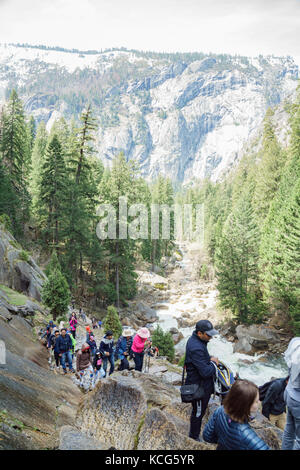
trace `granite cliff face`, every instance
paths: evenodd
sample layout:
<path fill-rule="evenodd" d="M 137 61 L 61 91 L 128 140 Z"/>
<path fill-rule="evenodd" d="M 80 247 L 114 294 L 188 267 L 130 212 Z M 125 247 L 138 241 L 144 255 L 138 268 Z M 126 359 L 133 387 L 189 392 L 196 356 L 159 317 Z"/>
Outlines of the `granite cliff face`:
<path fill-rule="evenodd" d="M 41 297 L 42 286 L 46 279 L 46 276 L 38 266 L 28 252 L 24 251 L 20 245 L 7 229 L 6 230 L 3 224 L 0 224 L 0 284 L 4 284 L 8 287 L 24 293 L 29 296 L 39 301 Z"/>
<path fill-rule="evenodd" d="M 25 111 L 33 115 L 37 121 L 44 120 L 49 128 L 60 115 L 68 118 L 81 112 L 87 102 L 91 101 L 100 124 L 97 142 L 98 155 L 108 167 L 114 155 L 123 150 L 127 159 L 135 159 L 139 162 L 142 174 L 148 179 L 153 179 L 160 173 L 169 177 L 175 182 L 189 182 L 196 178 L 206 177 L 217 181 L 238 160 L 245 143 L 254 136 L 257 128 L 261 123 L 267 107 L 276 105 L 288 98 L 297 88 L 298 68 L 291 57 L 264 57 L 250 58 L 225 55 L 183 54 L 154 54 L 123 50 L 98 53 L 83 53 L 1 45 L 0 50 L 0 100 L 9 89 L 16 86 L 25 102 Z"/>

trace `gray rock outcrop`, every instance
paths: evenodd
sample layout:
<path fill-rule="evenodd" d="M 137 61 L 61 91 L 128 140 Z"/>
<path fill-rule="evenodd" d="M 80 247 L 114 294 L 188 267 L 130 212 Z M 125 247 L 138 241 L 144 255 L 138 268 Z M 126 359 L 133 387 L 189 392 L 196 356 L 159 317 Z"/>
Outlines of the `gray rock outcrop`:
<path fill-rule="evenodd" d="M 182 405 L 178 388 L 167 383 L 163 383 L 161 379 L 151 374 L 145 374 L 134 371 L 123 371 L 99 382 L 94 391 L 82 399 L 77 416 L 77 426 L 81 432 L 108 447 L 112 446 L 119 450 L 180 450 L 214 450 L 217 446 L 202 442 L 196 442 L 188 437 L 191 407 L 188 403 Z M 273 449 L 279 449 L 281 444 L 282 432 L 268 421 L 265 417 L 258 413 L 257 417 L 251 424 L 259 436 Z M 203 421 L 203 427 L 210 416 L 219 404 L 218 400 L 212 398 Z"/>
<path fill-rule="evenodd" d="M 236 329 L 235 333 L 238 339 L 233 348 L 233 352 L 236 352 L 248 354 L 253 354 L 261 352 L 279 352 L 282 347 L 285 351 L 290 336 L 281 333 L 270 327 L 265 325 L 253 325 L 249 326 L 239 325 Z"/>
<path fill-rule="evenodd" d="M 178 390 L 174 387 L 162 382 L 159 378 L 134 371 L 125 371 L 116 373 L 108 379 L 102 380 L 90 394 L 82 400 L 77 417 L 77 424 L 81 431 L 102 442 L 119 450 L 182 449 L 213 449 L 214 446 L 194 441 L 188 437 L 189 415 L 190 408 L 180 404 L 180 398 Z"/>
<path fill-rule="evenodd" d="M 0 224 L 0 284 L 3 284 L 19 292 L 23 292 L 27 295 L 37 300 L 41 300 L 41 294 L 42 286 L 46 279 L 46 277 L 42 270 L 38 267 L 33 258 L 26 252 L 22 248 L 15 239 L 5 228 L 3 224 Z"/>
<path fill-rule="evenodd" d="M 82 394 L 69 378 L 53 372 L 49 370 L 47 349 L 37 340 L 37 331 L 41 325 L 45 325 L 46 321 L 45 312 L 29 299 L 25 305 L 21 307 L 9 304 L 8 300 L 0 293 L 0 301 L 2 298 L 2 306 L 0 303 L 0 343 L 5 346 L 5 363 L 0 365 L 0 449 L 53 449 L 58 447 L 60 426 L 73 425 L 78 404 Z"/>

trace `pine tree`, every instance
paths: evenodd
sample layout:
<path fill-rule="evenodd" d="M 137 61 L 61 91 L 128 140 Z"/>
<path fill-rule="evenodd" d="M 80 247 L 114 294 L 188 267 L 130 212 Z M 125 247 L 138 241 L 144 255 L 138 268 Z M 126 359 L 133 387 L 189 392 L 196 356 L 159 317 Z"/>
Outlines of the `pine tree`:
<path fill-rule="evenodd" d="M 167 356 L 168 360 L 172 362 L 174 359 L 175 355 L 175 351 L 174 342 L 172 336 L 169 332 L 164 332 L 160 326 L 158 325 L 155 329 L 152 335 L 152 341 L 153 345 L 157 347 L 159 351 L 160 356 Z"/>
<path fill-rule="evenodd" d="M 117 310 L 114 306 L 110 305 L 107 309 L 107 315 L 106 315 L 103 323 L 103 327 L 105 332 L 110 331 L 114 332 L 113 333 L 114 338 L 117 339 L 121 336 L 122 332 L 122 324 L 121 324 Z"/>
<path fill-rule="evenodd" d="M 12 220 L 13 226 L 15 233 L 20 235 L 23 232 L 25 224 L 29 218 L 30 197 L 27 189 L 28 177 L 30 166 L 30 142 L 28 126 L 25 120 L 24 112 L 22 103 L 15 90 L 12 90 L 8 103 L 4 107 L 1 119 L 1 131 L 0 152 L 2 163 L 5 167 L 12 186 L 15 192 L 17 205 L 15 219 Z"/>
<path fill-rule="evenodd" d="M 37 215 L 36 213 L 38 205 L 39 195 L 39 191 L 41 186 L 41 182 L 42 168 L 46 150 L 48 141 L 48 135 L 44 121 L 41 121 L 37 129 L 36 134 L 35 140 L 33 145 L 31 162 L 32 160 L 31 170 L 29 180 L 29 190 L 31 195 L 32 201 L 32 211 L 35 216 Z"/>
<path fill-rule="evenodd" d="M 114 158 L 111 171 L 106 173 L 103 178 L 100 187 L 100 203 L 109 203 L 115 209 L 116 217 L 116 238 L 109 239 L 109 237 L 102 242 L 109 255 L 109 281 L 115 284 L 116 302 L 117 307 L 120 307 L 120 302 L 133 297 L 136 292 L 136 280 L 137 276 L 134 269 L 134 250 L 136 245 L 136 241 L 128 236 L 128 220 L 122 221 L 122 228 L 126 235 L 124 239 L 120 238 L 121 229 L 119 209 L 120 197 L 126 197 L 128 206 L 138 201 L 136 179 L 136 171 L 134 167 L 130 162 L 126 162 L 124 154 L 122 153 Z"/>
<path fill-rule="evenodd" d="M 300 173 L 300 106 L 296 105 L 294 111 L 291 122 L 291 139 L 288 151 L 288 159 L 282 175 L 277 193 L 270 206 L 269 212 L 262 230 L 262 239 L 260 247 L 260 275 L 264 290 L 264 295 L 272 313 L 284 315 L 290 319 L 296 331 L 299 331 L 299 320 L 297 310 L 299 306 L 299 293 L 297 285 L 297 263 L 299 259 L 299 235 L 298 231 L 299 223 L 299 210 L 298 201 Z"/>
<path fill-rule="evenodd" d="M 142 242 L 142 251 L 144 258 L 151 262 L 153 271 L 156 263 L 157 265 L 163 256 L 169 256 L 174 245 L 174 213 L 172 209 L 174 206 L 174 191 L 170 180 L 159 176 L 157 180 L 152 185 L 150 189 L 151 193 L 151 202 L 149 196 L 147 206 L 149 215 L 148 228 L 148 239 Z M 152 233 L 152 226 L 156 217 L 155 212 L 151 212 L 150 205 L 157 206 L 165 206 L 170 209 L 170 215 L 169 219 L 170 227 L 169 238 L 163 238 L 163 230 L 162 221 L 163 215 L 160 211 L 158 219 L 159 222 L 157 234 Z"/>
<path fill-rule="evenodd" d="M 249 323 L 261 320 L 264 312 L 264 307 L 258 285 L 258 230 L 254 219 L 253 212 L 248 194 L 244 194 L 225 222 L 216 252 L 216 268 L 218 283 L 218 289 L 220 293 L 220 302 L 223 307 L 230 309 L 239 322 L 244 323 Z"/>
<path fill-rule="evenodd" d="M 69 205 L 67 213 L 68 223 L 66 234 L 68 239 L 66 245 L 65 261 L 68 278 L 77 283 L 78 277 L 82 279 L 84 274 L 83 263 L 86 256 L 88 256 L 90 248 L 91 232 L 95 220 L 97 199 L 98 195 L 98 175 L 92 158 L 94 151 L 92 144 L 96 127 L 96 122 L 92 115 L 92 111 L 89 105 L 87 110 L 82 113 L 81 118 L 82 126 L 78 129 L 73 126 L 70 132 L 68 146 L 69 150 L 67 164 L 70 177 L 70 183 L 68 189 L 68 195 Z"/>
<path fill-rule="evenodd" d="M 10 179 L 3 165 L 0 160 L 0 216 L 5 214 L 11 221 L 15 221 L 17 217 L 16 210 L 18 206 L 18 201 L 13 187 Z"/>
<path fill-rule="evenodd" d="M 57 136 L 54 134 L 47 147 L 46 154 L 43 162 L 39 192 L 39 211 L 43 237 L 46 244 L 58 248 L 63 236 L 66 201 L 66 187 L 68 187 L 68 182 L 67 173 L 61 146 Z"/>
<path fill-rule="evenodd" d="M 32 153 L 34 143 L 36 136 L 36 122 L 33 116 L 31 115 L 28 123 L 29 139 L 29 144 L 30 150 Z"/>
<path fill-rule="evenodd" d="M 71 299 L 69 288 L 66 280 L 61 271 L 60 266 L 57 259 L 55 254 L 53 254 L 50 262 L 51 268 L 47 281 L 44 283 L 42 291 L 42 301 L 49 309 L 54 321 L 55 321 L 57 317 L 67 314 L 68 307 Z"/>
<path fill-rule="evenodd" d="M 277 140 L 271 118 L 275 112 L 269 108 L 266 114 L 264 125 L 264 130 L 262 148 L 259 154 L 260 161 L 257 166 L 256 183 L 255 192 L 253 200 L 256 213 L 259 221 L 264 221 L 268 213 L 269 207 L 278 189 L 284 161 L 284 155 Z"/>

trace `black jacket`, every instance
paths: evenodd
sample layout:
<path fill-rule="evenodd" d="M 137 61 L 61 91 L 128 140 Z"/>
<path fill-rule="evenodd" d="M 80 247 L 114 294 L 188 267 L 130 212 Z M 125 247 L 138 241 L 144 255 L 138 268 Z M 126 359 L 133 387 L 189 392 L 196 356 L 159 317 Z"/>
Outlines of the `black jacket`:
<path fill-rule="evenodd" d="M 109 340 L 105 337 L 107 336 L 105 335 L 102 340 L 100 344 L 99 349 L 103 357 L 107 357 L 105 354 L 105 352 L 109 352 L 111 357 L 113 355 L 114 347 L 114 341 L 113 339 Z"/>
<path fill-rule="evenodd" d="M 67 333 L 64 338 L 61 334 L 57 339 L 55 345 L 55 350 L 59 353 L 64 353 L 71 350 L 72 348 L 72 341 L 69 335 Z"/>
<path fill-rule="evenodd" d="M 212 394 L 214 390 L 214 386 L 213 379 L 215 372 L 215 368 L 210 360 L 210 356 L 207 349 L 207 343 L 201 340 L 194 331 L 192 335 L 189 339 L 186 346 L 186 360 L 185 358 L 187 375 L 185 382 L 185 384 L 198 384 L 203 386 L 206 395 Z"/>
<path fill-rule="evenodd" d="M 270 414 L 277 415 L 281 414 L 286 411 L 286 405 L 284 399 L 284 392 L 287 384 L 286 382 L 286 378 L 281 379 L 277 379 L 272 382 L 269 387 L 267 391 L 264 399 L 262 403 L 262 414 L 268 418 Z"/>

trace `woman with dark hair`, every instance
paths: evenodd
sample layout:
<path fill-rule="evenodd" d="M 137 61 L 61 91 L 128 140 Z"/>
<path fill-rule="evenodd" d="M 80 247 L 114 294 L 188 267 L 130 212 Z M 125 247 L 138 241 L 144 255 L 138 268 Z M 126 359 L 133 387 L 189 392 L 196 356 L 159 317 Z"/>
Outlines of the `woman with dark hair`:
<path fill-rule="evenodd" d="M 203 437 L 206 442 L 218 444 L 217 450 L 269 450 L 268 446 L 255 432 L 248 423 L 257 412 L 259 403 L 259 391 L 257 386 L 253 383 L 247 380 L 237 380 L 232 386 L 225 398 L 222 405 L 212 415 L 205 427 Z"/>

